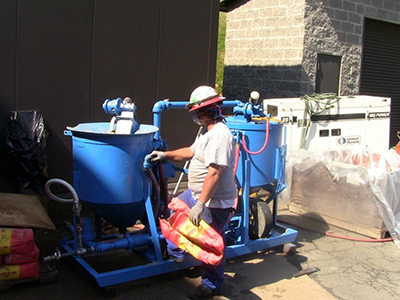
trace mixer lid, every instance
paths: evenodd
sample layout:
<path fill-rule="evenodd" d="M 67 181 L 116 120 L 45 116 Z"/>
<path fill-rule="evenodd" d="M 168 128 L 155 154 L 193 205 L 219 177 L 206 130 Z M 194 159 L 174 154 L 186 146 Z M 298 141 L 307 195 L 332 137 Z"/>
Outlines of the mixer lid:
<path fill-rule="evenodd" d="M 64 135 L 72 135 L 82 133 L 86 134 L 101 135 L 127 135 L 125 134 L 118 134 L 110 132 L 110 127 L 109 123 L 100 122 L 98 123 L 81 123 L 74 127 L 67 126 L 65 132 L 64 130 Z M 148 134 L 152 134 L 158 131 L 159 129 L 158 127 L 151 125 L 144 124 L 140 124 L 139 129 L 133 135 Z"/>

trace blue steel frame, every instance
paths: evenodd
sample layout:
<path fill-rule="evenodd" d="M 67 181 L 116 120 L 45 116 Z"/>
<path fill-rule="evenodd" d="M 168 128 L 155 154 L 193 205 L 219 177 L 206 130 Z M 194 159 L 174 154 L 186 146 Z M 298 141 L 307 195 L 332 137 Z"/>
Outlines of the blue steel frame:
<path fill-rule="evenodd" d="M 164 260 L 162 256 L 162 251 L 160 242 L 163 238 L 161 232 L 157 230 L 156 221 L 153 217 L 148 217 L 150 229 L 150 236 L 146 242 L 139 241 L 140 238 L 127 234 L 120 245 L 111 246 L 106 250 L 117 248 L 125 248 L 133 251 L 140 256 L 148 261 L 148 264 L 130 267 L 107 272 L 99 273 L 80 255 L 74 255 L 73 259 L 82 266 L 97 283 L 98 287 L 102 288 L 131 281 L 180 270 L 200 265 L 200 261 L 189 255 L 183 262 L 177 263 L 170 259 Z M 244 165 L 246 177 L 243 183 L 243 194 L 242 198 L 243 204 L 243 212 L 233 217 L 227 227 L 227 232 L 231 232 L 233 227 L 236 232 L 236 239 L 233 244 L 226 247 L 226 258 L 231 258 L 275 247 L 294 242 L 297 236 L 297 231 L 283 226 L 277 223 L 277 195 L 285 188 L 284 179 L 284 174 L 286 145 L 284 143 L 283 147 L 276 150 L 276 164 L 275 175 L 278 184 L 274 194 L 273 205 L 273 228 L 268 237 L 254 240 L 249 240 L 249 206 L 250 180 L 251 174 L 250 161 L 246 160 Z M 159 126 L 160 120 L 159 112 L 164 109 L 172 108 L 183 108 L 185 103 L 180 102 L 176 105 L 172 102 L 164 101 L 153 109 L 155 117 L 154 121 L 156 126 Z M 154 216 L 151 200 L 151 182 L 148 185 L 148 196 L 145 202 L 145 209 L 148 216 Z M 68 253 L 73 253 L 76 248 L 76 241 L 65 241 L 60 244 Z M 224 106 L 234 106 L 241 101 L 236 100 L 234 101 L 228 101 Z M 135 250 L 136 244 L 143 246 L 143 243 L 147 243 L 148 247 L 139 247 Z"/>

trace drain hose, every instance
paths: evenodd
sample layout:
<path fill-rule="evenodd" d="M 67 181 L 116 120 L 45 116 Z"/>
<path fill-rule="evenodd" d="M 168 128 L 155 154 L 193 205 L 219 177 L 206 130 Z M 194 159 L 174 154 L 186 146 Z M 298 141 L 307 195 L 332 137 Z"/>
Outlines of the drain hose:
<path fill-rule="evenodd" d="M 73 212 L 78 220 L 77 221 L 75 225 L 76 229 L 78 244 L 79 249 L 83 248 L 82 247 L 81 226 L 80 214 L 81 210 L 81 206 L 79 200 L 79 198 L 74 188 L 67 182 L 61 179 L 54 178 L 47 181 L 45 187 L 46 194 L 53 200 L 62 203 L 73 203 Z M 59 184 L 67 188 L 72 195 L 74 197 L 71 199 L 61 198 L 53 194 L 50 189 L 50 186 L 55 183 Z"/>

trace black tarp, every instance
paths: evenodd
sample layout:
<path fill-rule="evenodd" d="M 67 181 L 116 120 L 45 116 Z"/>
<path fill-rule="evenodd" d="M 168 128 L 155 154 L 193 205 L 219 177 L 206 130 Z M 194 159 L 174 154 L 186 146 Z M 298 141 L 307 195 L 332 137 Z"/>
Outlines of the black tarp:
<path fill-rule="evenodd" d="M 6 126 L 5 137 L 5 145 L 8 153 L 7 160 L 12 167 L 10 171 L 10 176 L 15 175 L 23 187 L 32 189 L 33 192 L 44 194 L 44 186 L 48 178 L 47 169 L 46 141 L 48 136 L 48 132 L 45 127 L 44 122 L 44 118 L 40 112 L 32 110 L 33 111 L 13 111 Z"/>

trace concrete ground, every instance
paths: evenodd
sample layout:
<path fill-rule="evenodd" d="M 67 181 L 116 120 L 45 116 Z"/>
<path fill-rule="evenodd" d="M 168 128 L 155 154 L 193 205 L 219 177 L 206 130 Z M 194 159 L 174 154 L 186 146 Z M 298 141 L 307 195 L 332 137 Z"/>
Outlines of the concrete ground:
<path fill-rule="evenodd" d="M 382 299 L 391 300 L 400 299 L 400 249 L 392 242 L 370 243 L 334 238 L 304 228 L 310 225 L 314 230 L 316 225 L 300 222 L 301 217 L 291 214 L 286 211 L 279 211 L 285 221 L 306 224 L 300 228 L 289 226 L 298 230 L 299 234 L 296 242 L 297 254 L 287 255 L 278 249 L 272 249 L 231 259 L 227 263 L 223 295 L 213 299 L 258 299 L 301 300 L 318 299 L 371 300 Z M 95 289 L 83 280 L 62 262 L 56 261 L 50 264 L 58 271 L 58 281 L 51 283 L 41 283 L 37 281 L 11 284 L 9 289 L 0 292 L 1 300 L 58 299 L 104 299 Z M 202 270 L 198 267 L 191 269 L 162 275 L 119 285 L 116 296 L 112 298 L 116 300 L 129 299 L 187 299 L 186 294 L 200 283 Z M 57 245 L 63 228 L 57 223 L 57 231 L 35 230 L 35 239 L 43 255 L 50 255 Z M 327 230 L 337 235 L 366 238 L 354 233 L 328 225 Z M 294 277 L 298 272 L 309 267 L 316 267 L 320 270 L 313 274 Z"/>

